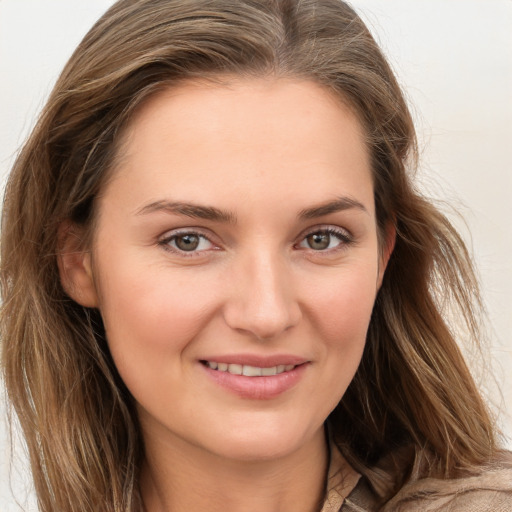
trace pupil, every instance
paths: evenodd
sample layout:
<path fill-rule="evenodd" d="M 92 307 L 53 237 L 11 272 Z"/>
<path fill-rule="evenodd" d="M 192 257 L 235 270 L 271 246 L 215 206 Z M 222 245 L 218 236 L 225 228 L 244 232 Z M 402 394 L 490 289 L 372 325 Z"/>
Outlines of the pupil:
<path fill-rule="evenodd" d="M 319 250 L 324 250 L 329 247 L 330 239 L 330 235 L 327 233 L 315 233 L 308 236 L 307 239 L 309 245 L 312 249 Z"/>
<path fill-rule="evenodd" d="M 176 238 L 176 245 L 180 250 L 187 251 L 193 251 L 198 247 L 199 243 L 199 236 L 191 234 L 183 235 Z"/>

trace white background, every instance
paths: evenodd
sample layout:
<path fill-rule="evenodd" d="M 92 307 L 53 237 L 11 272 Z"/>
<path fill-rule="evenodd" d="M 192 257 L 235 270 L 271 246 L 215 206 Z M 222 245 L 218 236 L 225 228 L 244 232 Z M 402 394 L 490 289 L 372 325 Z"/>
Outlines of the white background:
<path fill-rule="evenodd" d="M 353 4 L 361 13 L 387 54 L 405 89 L 416 119 L 422 153 L 421 184 L 430 194 L 446 200 L 461 212 L 465 221 L 456 220 L 473 249 L 480 274 L 491 327 L 491 355 L 493 359 L 493 374 L 500 383 L 502 396 L 494 393 L 491 398 L 502 410 L 501 422 L 509 437 L 508 446 L 512 448 L 512 336 L 512 15 L 512 0 L 354 0 Z M 67 58 L 96 18 L 114 2 L 106 0 L 0 0 L 0 183 L 3 184 L 16 152 L 34 123 L 35 118 Z M 36 510 L 30 497 L 26 500 L 26 489 L 30 479 L 23 463 L 22 449 L 15 450 L 16 463 L 9 472 L 10 452 L 3 405 L 0 400 L 0 511 Z M 10 486 L 22 506 L 18 509 Z"/>

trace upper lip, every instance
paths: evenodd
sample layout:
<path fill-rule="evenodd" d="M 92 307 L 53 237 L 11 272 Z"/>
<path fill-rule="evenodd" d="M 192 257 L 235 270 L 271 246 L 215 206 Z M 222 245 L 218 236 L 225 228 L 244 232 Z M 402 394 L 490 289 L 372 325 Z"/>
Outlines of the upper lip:
<path fill-rule="evenodd" d="M 241 354 L 231 354 L 227 355 L 213 355 L 201 359 L 201 361 L 207 361 L 220 363 L 246 365 L 255 367 L 268 368 L 281 365 L 295 365 L 295 366 L 309 362 L 306 358 L 294 355 L 282 354 L 271 355 Z"/>

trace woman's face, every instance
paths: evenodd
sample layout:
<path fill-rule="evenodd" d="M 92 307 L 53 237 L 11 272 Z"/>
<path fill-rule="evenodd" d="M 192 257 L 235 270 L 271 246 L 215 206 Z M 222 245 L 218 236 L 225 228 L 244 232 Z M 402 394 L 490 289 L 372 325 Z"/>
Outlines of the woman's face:
<path fill-rule="evenodd" d="M 277 457 L 294 451 L 320 432 L 324 421 L 346 391 L 360 362 L 371 312 L 387 258 L 379 253 L 370 166 L 360 124 L 350 110 L 320 86 L 304 80 L 234 80 L 225 85 L 188 83 L 155 96 L 140 110 L 126 133 L 119 164 L 98 203 L 99 215 L 92 250 L 92 260 L 83 260 L 96 289 L 81 301 L 100 308 L 113 358 L 123 380 L 135 398 L 144 435 L 164 438 L 226 457 L 247 459 Z"/>

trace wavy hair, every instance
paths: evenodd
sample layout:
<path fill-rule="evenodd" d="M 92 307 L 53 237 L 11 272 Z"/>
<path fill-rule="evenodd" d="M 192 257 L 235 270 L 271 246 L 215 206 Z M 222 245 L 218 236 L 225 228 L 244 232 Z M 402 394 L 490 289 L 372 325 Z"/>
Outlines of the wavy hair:
<path fill-rule="evenodd" d="M 328 88 L 355 111 L 364 128 L 372 165 L 377 219 L 382 245 L 385 241 L 385 226 L 392 221 L 397 231 L 396 243 L 374 308 L 362 361 L 353 382 L 328 420 L 334 438 L 351 464 L 366 476 L 379 458 L 405 445 L 414 448 L 396 482 L 399 487 L 421 457 L 427 461 L 422 473 L 450 476 L 488 461 L 496 449 L 493 423 L 463 359 L 443 309 L 446 302 L 454 305 L 467 327 L 467 336 L 478 342 L 478 292 L 470 258 L 462 240 L 447 219 L 415 190 L 410 176 L 416 165 L 416 139 L 411 115 L 392 71 L 365 25 L 351 7 L 339 0 L 122 0 L 113 5 L 86 35 L 62 72 L 33 131 L 14 164 L 5 193 L 1 234 L 2 340 L 2 367 L 7 391 L 25 434 L 41 512 L 140 512 L 138 472 L 144 454 L 132 398 L 117 373 L 109 353 L 99 312 L 77 305 L 62 290 L 57 264 L 59 226 L 65 221 L 81 225 L 89 234 L 94 228 L 96 201 L 119 154 L 121 134 L 137 108 L 154 93 L 188 79 L 238 75 L 246 77 L 276 76 L 311 80 Z"/>

